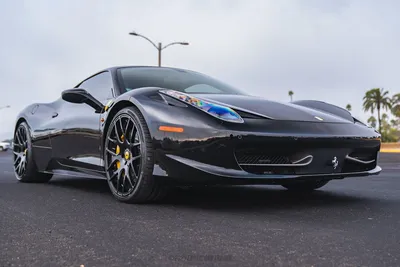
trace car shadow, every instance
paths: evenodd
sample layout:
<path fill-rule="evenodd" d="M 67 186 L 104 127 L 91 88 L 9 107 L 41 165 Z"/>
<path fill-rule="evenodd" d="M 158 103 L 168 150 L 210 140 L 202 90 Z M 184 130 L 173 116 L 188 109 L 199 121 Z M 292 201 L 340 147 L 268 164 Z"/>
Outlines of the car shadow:
<path fill-rule="evenodd" d="M 98 193 L 111 194 L 110 191 L 109 187 L 106 180 L 104 179 L 89 178 L 69 177 L 53 177 L 48 184 L 52 186 L 74 189 L 87 192 Z"/>
<path fill-rule="evenodd" d="M 364 196 L 351 195 L 341 192 L 331 190 L 328 185 L 323 188 L 310 193 L 297 193 L 289 191 L 278 186 L 223 186 L 190 188 L 186 189 L 178 188 L 171 189 L 166 197 L 162 200 L 148 205 L 168 206 L 203 209 L 221 211 L 238 211 L 242 212 L 268 209 L 285 210 L 293 210 L 330 207 L 334 206 L 347 207 L 353 208 L 358 205 L 365 205 L 375 200 Z M 113 199 L 106 180 L 99 179 L 77 178 L 59 178 L 51 181 L 48 185 L 95 193 L 100 193 Z"/>
<path fill-rule="evenodd" d="M 204 209 L 235 211 L 253 211 L 259 209 L 293 210 L 339 206 L 352 206 L 365 203 L 372 200 L 364 197 L 348 195 L 342 193 L 328 190 L 330 188 L 317 190 L 307 193 L 295 192 L 289 191 L 279 186 L 224 186 L 220 187 L 195 188 L 184 190 L 175 190 L 176 194 L 170 194 L 163 200 L 163 204 L 168 205 L 194 207 Z"/>

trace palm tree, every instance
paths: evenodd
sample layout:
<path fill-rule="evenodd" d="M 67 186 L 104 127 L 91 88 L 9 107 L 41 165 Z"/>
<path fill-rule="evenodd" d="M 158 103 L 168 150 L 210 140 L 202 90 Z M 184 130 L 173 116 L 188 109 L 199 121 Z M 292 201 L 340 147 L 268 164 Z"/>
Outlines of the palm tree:
<path fill-rule="evenodd" d="M 294 93 L 291 89 L 288 93 L 289 96 L 291 100 L 290 100 L 292 103 Z"/>
<path fill-rule="evenodd" d="M 395 116 L 400 118 L 400 93 L 396 94 L 392 97 L 392 112 Z"/>
<path fill-rule="evenodd" d="M 350 111 L 351 111 L 352 107 L 351 104 L 347 104 L 346 107 L 347 110 Z"/>
<path fill-rule="evenodd" d="M 376 128 L 376 118 L 373 116 L 372 116 L 368 119 L 367 123 L 368 121 L 368 125 L 369 124 L 374 128 Z"/>
<path fill-rule="evenodd" d="M 363 98 L 364 102 L 363 103 L 363 108 L 365 112 L 371 111 L 372 115 L 373 114 L 375 109 L 377 110 L 378 116 L 378 122 L 379 126 L 378 127 L 380 133 L 381 131 L 381 110 L 384 110 L 391 109 L 391 104 L 392 102 L 389 96 L 388 97 L 389 92 L 384 90 L 383 88 L 374 88 L 366 92 L 365 96 Z"/>

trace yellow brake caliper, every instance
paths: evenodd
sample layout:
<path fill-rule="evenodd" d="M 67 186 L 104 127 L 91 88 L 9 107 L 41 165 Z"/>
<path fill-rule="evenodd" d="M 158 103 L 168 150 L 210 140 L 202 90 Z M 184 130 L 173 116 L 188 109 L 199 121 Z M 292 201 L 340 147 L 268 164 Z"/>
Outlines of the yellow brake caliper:
<path fill-rule="evenodd" d="M 119 155 L 120 153 L 120 149 L 119 145 L 117 145 L 116 150 L 116 154 Z M 121 165 L 120 161 L 117 161 L 116 164 L 117 169 L 119 169 Z"/>

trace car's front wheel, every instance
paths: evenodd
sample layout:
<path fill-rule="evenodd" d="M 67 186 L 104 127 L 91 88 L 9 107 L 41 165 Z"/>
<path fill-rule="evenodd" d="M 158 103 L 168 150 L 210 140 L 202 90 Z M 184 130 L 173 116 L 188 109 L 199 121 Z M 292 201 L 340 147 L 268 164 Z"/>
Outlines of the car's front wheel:
<path fill-rule="evenodd" d="M 109 186 L 114 197 L 120 201 L 130 203 L 142 203 L 161 199 L 166 194 L 166 188 L 160 182 L 153 177 L 154 159 L 154 151 L 152 142 L 148 127 L 142 115 L 138 109 L 134 107 L 126 107 L 118 112 L 111 121 L 106 134 L 104 145 L 104 155 L 105 169 Z"/>
<path fill-rule="evenodd" d="M 289 190 L 294 191 L 312 191 L 322 187 L 326 185 L 329 181 L 330 180 L 322 180 L 318 181 L 307 181 L 293 182 L 289 182 L 281 185 L 284 187 Z"/>

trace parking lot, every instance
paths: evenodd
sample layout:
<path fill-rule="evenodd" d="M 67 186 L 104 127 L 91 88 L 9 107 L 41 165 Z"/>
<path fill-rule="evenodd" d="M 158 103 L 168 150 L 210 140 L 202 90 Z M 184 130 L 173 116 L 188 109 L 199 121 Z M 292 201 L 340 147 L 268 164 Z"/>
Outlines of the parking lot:
<path fill-rule="evenodd" d="M 151 265 L 166 266 L 227 266 L 231 265 L 254 266 L 399 266 L 400 236 L 400 154 L 381 154 L 379 165 L 383 168 L 382 174 L 376 176 L 333 181 L 311 195 L 291 193 L 279 187 L 262 186 L 221 187 L 174 191 L 163 203 L 147 205 L 130 205 L 117 202 L 112 196 L 105 180 L 54 177 L 49 184 L 19 184 L 13 176 L 11 152 L 0 153 L 0 266 L 147 266 Z"/>

